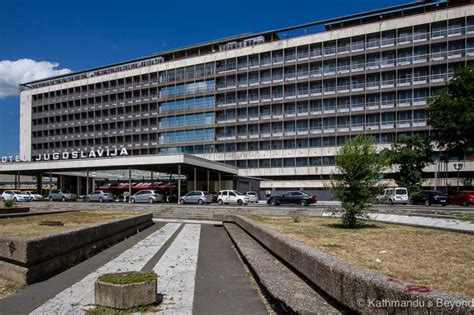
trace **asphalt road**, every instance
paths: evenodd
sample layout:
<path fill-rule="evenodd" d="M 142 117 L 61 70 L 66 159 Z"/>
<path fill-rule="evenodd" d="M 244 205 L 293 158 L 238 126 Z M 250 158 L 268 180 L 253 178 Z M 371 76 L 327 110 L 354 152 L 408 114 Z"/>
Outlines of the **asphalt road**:
<path fill-rule="evenodd" d="M 392 210 L 411 211 L 426 210 L 424 211 L 434 210 L 439 211 L 474 212 L 474 206 L 468 206 L 466 207 L 458 205 L 451 205 L 443 206 L 435 204 L 428 206 L 423 205 L 397 204 L 393 205 L 383 204 L 381 205 L 374 205 L 372 209 L 376 210 L 387 211 Z M 320 201 L 316 204 L 314 204 L 304 207 L 299 206 L 301 205 L 286 204 L 274 207 L 275 208 L 310 209 L 321 209 L 336 208 L 340 206 L 340 202 L 334 201 Z M 40 208 L 43 206 L 51 204 L 56 205 L 61 204 L 65 204 L 69 205 L 79 203 L 83 204 L 86 203 L 80 200 L 75 202 L 64 202 L 57 201 L 51 202 L 47 201 L 19 203 L 19 206 L 33 207 L 31 209 Z M 243 206 L 239 206 L 235 204 L 231 204 L 219 206 L 216 202 L 209 205 L 205 205 L 206 207 L 233 208 L 240 207 L 257 208 L 264 207 L 269 208 L 273 208 L 265 203 L 267 202 L 262 200 L 258 203 L 252 203 Z M 140 203 L 136 205 L 155 207 L 161 205 L 160 203 L 151 204 L 145 203 Z M 187 204 L 183 205 L 179 205 L 179 207 L 195 207 L 198 205 L 192 204 Z M 122 202 L 113 202 L 104 204 L 112 206 L 115 204 L 125 204 Z M 174 205 L 176 204 L 164 203 L 163 205 Z"/>

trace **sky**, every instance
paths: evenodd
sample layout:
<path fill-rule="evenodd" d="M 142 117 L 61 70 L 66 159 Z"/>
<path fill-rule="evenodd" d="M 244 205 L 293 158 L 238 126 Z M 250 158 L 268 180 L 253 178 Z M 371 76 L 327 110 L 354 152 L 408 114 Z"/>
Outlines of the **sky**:
<path fill-rule="evenodd" d="M 202 0 L 198 1 L 120 0 L 42 0 L 26 1 L 2 1 L 0 15 L 0 156 L 17 154 L 19 150 L 19 99 L 16 87 L 19 82 L 25 82 L 71 71 L 77 71 L 140 57 L 165 50 L 244 33 L 270 30 L 399 4 L 411 1 L 389 0 L 267 0 Z"/>

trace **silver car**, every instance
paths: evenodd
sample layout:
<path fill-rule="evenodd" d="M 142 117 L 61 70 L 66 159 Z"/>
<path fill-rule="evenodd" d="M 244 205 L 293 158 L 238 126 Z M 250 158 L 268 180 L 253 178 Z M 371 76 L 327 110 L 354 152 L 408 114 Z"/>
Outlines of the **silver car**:
<path fill-rule="evenodd" d="M 51 190 L 48 195 L 48 197 L 49 201 L 58 200 L 65 202 L 63 201 L 76 201 L 77 199 L 77 195 L 76 195 L 64 190 Z"/>
<path fill-rule="evenodd" d="M 42 195 L 35 192 L 30 191 L 26 191 L 24 194 L 28 195 L 32 201 L 41 201 L 45 198 Z"/>
<path fill-rule="evenodd" d="M 114 201 L 114 197 L 112 193 L 110 192 L 99 191 L 95 191 L 87 195 L 86 200 L 87 202 L 96 201 L 101 202 L 110 201 Z"/>
<path fill-rule="evenodd" d="M 130 197 L 130 203 L 148 202 L 149 203 L 162 202 L 162 196 L 154 190 L 141 190 Z"/>
<path fill-rule="evenodd" d="M 249 202 L 252 203 L 258 203 L 259 199 L 258 194 L 254 191 L 249 191 L 244 194 L 249 197 Z"/>
<path fill-rule="evenodd" d="M 179 201 L 180 204 L 191 203 L 196 203 L 201 205 L 205 203 L 210 204 L 211 203 L 213 199 L 213 195 L 207 192 L 203 191 L 191 191 L 185 195 L 180 198 Z"/>

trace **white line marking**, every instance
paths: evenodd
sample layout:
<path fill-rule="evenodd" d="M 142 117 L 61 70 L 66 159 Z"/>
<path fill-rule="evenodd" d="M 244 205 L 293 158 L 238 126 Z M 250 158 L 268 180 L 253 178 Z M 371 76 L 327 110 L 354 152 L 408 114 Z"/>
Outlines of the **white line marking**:
<path fill-rule="evenodd" d="M 173 223 L 169 223 L 163 227 L 121 254 L 84 278 L 58 294 L 33 311 L 31 314 L 84 314 L 87 306 L 94 304 L 94 283 L 99 276 L 106 273 L 121 271 L 140 271 L 145 265 L 177 230 L 181 224 Z"/>
<path fill-rule="evenodd" d="M 158 276 L 158 293 L 163 295 L 163 302 L 159 307 L 160 311 L 155 314 L 192 314 L 196 272 L 197 268 L 199 244 L 201 225 L 193 224 L 187 224 L 173 242 L 154 268 Z"/>

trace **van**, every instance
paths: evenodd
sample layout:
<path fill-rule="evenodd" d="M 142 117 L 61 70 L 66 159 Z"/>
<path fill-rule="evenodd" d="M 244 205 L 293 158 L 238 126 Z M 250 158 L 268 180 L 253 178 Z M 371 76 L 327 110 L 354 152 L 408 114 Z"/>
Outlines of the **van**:
<path fill-rule="evenodd" d="M 402 204 L 406 205 L 409 201 L 409 198 L 407 189 L 403 187 L 397 187 L 393 188 L 389 188 L 385 189 L 382 195 L 378 195 L 376 199 L 380 202 L 385 203 L 389 203 L 390 205 L 397 204 Z"/>

